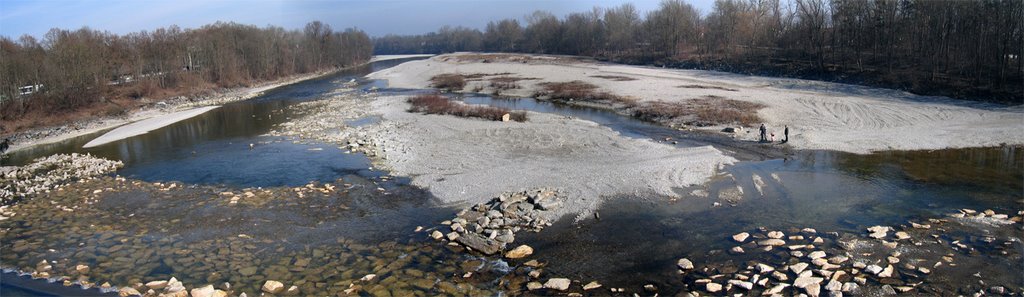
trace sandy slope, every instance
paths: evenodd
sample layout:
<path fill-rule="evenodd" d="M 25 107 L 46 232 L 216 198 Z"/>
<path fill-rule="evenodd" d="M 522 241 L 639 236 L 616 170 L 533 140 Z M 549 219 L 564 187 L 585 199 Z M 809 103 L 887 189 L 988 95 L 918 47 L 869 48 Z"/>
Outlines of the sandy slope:
<path fill-rule="evenodd" d="M 650 141 L 625 137 L 610 129 L 592 122 L 549 114 L 529 113 L 530 120 L 524 123 L 487 121 L 435 115 L 425 115 L 406 112 L 408 106 L 403 97 L 385 97 L 374 101 L 374 112 L 381 113 L 384 119 L 375 137 L 393 174 L 412 177 L 414 184 L 427 188 L 445 203 L 482 203 L 504 191 L 550 187 L 561 189 L 571 198 L 558 214 L 578 214 L 581 219 L 600 204 L 601 196 L 632 193 L 678 196 L 672 189 L 702 183 L 713 174 L 720 165 L 735 162 L 732 158 L 709 146 L 683 149 Z"/>
<path fill-rule="evenodd" d="M 147 119 L 122 126 L 108 132 L 101 136 L 86 143 L 83 147 L 88 148 L 139 135 L 141 135 L 168 125 L 200 115 L 210 110 L 220 107 L 221 106 L 206 106 L 172 113 Z"/>
<path fill-rule="evenodd" d="M 425 60 L 410 62 L 372 74 L 372 78 L 387 79 L 392 87 L 409 88 L 429 87 L 429 78 L 439 73 L 512 73 L 511 76 L 538 78 L 519 82 L 521 89 L 502 92 L 509 95 L 528 96 L 538 90 L 537 83 L 579 80 L 598 85 L 605 91 L 642 100 L 680 101 L 710 95 L 765 104 L 760 114 L 771 131 L 781 136 L 782 125 L 790 125 L 792 147 L 806 149 L 827 149 L 859 153 L 892 149 L 908 150 L 990 146 L 1002 144 L 1024 144 L 1024 109 L 956 100 L 943 97 L 920 96 L 893 90 L 805 80 L 748 76 L 709 71 L 679 70 L 562 60 L 490 61 L 457 61 L 457 54 L 439 56 Z M 623 76 L 637 79 L 630 81 L 616 81 L 595 77 L 599 75 Z M 753 141 L 755 133 L 741 133 L 738 138 Z"/>

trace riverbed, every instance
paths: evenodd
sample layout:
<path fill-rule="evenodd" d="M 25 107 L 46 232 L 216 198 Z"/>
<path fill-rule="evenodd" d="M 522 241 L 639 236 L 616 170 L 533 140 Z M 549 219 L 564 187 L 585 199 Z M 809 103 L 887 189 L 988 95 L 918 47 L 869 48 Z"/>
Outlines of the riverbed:
<path fill-rule="evenodd" d="M 517 234 L 516 244 L 528 244 L 537 250 L 532 257 L 521 260 L 486 257 L 458 246 L 436 242 L 427 236 L 433 229 L 448 231 L 440 223 L 472 203 L 453 203 L 436 198 L 430 189 L 410 184 L 414 176 L 397 176 L 373 165 L 374 161 L 346 145 L 274 133 L 303 114 L 298 105 L 343 95 L 367 99 L 431 91 L 387 89 L 387 82 L 367 79 L 362 76 L 404 61 L 384 61 L 344 73 L 280 88 L 251 100 L 228 104 L 199 116 L 142 135 L 87 149 L 80 148 L 98 134 L 16 152 L 5 164 L 24 164 L 35 158 L 58 153 L 84 152 L 126 163 L 114 176 L 72 184 L 12 207 L 14 215 L 0 223 L 3 268 L 37 272 L 41 260 L 48 260 L 53 281 L 97 285 L 130 286 L 174 277 L 190 288 L 211 284 L 234 294 L 258 295 L 265 280 L 277 280 L 305 295 L 318 293 L 399 296 L 560 294 L 554 290 L 528 290 L 527 283 L 561 276 L 575 281 L 569 291 L 600 295 L 610 294 L 608 288 L 624 288 L 623 294 L 668 294 L 701 289 L 697 281 L 738 273 L 751 261 L 784 264 L 790 257 L 750 252 L 740 255 L 724 252 L 738 244 L 729 237 L 739 232 L 762 233 L 779 229 L 791 236 L 812 227 L 827 241 L 819 246 L 833 254 L 843 241 L 866 236 L 865 228 L 878 225 L 897 226 L 941 220 L 944 227 L 911 232 L 921 242 L 936 234 L 943 242 L 924 245 L 933 251 L 920 251 L 907 242 L 901 248 L 915 259 L 933 261 L 953 253 L 959 266 L 936 267 L 929 277 L 904 275 L 891 282 L 897 287 L 924 281 L 907 294 L 965 294 L 1000 286 L 1011 292 L 1021 292 L 1021 270 L 1020 221 L 1008 226 L 966 224 L 949 215 L 967 209 L 1019 216 L 1024 200 L 1024 154 L 1015 146 L 924 151 L 892 151 L 858 154 L 819 150 L 751 149 L 749 145 L 728 145 L 730 137 L 669 129 L 600 109 L 565 106 L 528 98 L 495 98 L 479 94 L 450 97 L 471 104 L 484 104 L 593 122 L 624 137 L 682 149 L 710 145 L 737 159 L 703 183 L 678 185 L 670 196 L 607 192 L 593 214 L 582 219 L 568 214 L 541 232 Z M 378 125 L 388 119 L 372 115 L 348 119 L 331 119 L 353 127 Z M 681 274 L 676 261 L 684 257 L 713 272 Z M 591 280 L 604 284 L 598 291 L 581 290 Z M 866 291 L 878 290 L 884 277 L 865 284 Z M 528 259 L 540 260 L 541 267 L 526 265 Z M 77 264 L 91 267 L 86 273 L 76 270 Z M 977 285 L 975 272 L 987 283 Z"/>

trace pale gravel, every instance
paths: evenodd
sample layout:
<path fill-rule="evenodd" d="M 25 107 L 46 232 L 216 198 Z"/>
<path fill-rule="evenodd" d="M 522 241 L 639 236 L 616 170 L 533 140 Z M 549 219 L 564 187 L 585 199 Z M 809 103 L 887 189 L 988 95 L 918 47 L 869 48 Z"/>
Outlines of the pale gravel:
<path fill-rule="evenodd" d="M 407 112 L 406 96 L 381 97 L 373 102 L 373 111 L 382 115 L 383 119 L 370 134 L 384 156 L 382 162 L 394 175 L 410 176 L 414 185 L 426 188 L 445 204 L 470 204 L 483 203 L 503 192 L 547 187 L 559 189 L 569 199 L 548 219 L 554 219 L 565 214 L 575 214 L 577 220 L 588 217 L 606 198 L 620 194 L 649 195 L 653 197 L 679 197 L 675 189 L 703 183 L 726 164 L 731 164 L 736 161 L 711 146 L 680 148 L 647 140 L 626 137 L 611 129 L 593 122 L 556 115 L 530 112 L 528 122 L 500 122 Z"/>
<path fill-rule="evenodd" d="M 1024 143 L 1024 108 L 957 100 L 944 97 L 921 96 L 895 90 L 807 80 L 738 75 L 711 71 L 668 69 L 555 59 L 537 63 L 505 60 L 460 62 L 452 57 L 460 54 L 436 56 L 430 59 L 410 62 L 371 74 L 370 78 L 387 79 L 392 88 L 427 88 L 432 76 L 444 73 L 509 73 L 513 76 L 541 79 L 519 81 L 520 89 L 502 91 L 504 95 L 529 96 L 539 90 L 538 83 L 580 80 L 597 85 L 601 90 L 646 101 L 681 101 L 711 95 L 767 105 L 758 113 L 780 140 L 783 125 L 789 125 L 791 132 L 789 146 L 800 149 L 824 149 L 858 153 L 888 150 L 913 150 L 997 146 L 1001 144 L 1019 145 Z M 626 76 L 637 79 L 632 81 L 616 81 L 592 77 L 596 75 Z M 754 141 L 757 133 L 749 129 L 737 135 L 739 140 Z M 694 85 L 720 87 L 736 90 L 678 88 L 682 85 Z M 490 92 L 485 82 L 471 82 L 467 90 L 480 86 L 484 92 Z M 717 131 L 721 126 L 704 129 Z"/>
<path fill-rule="evenodd" d="M 147 133 L 154 130 L 200 115 L 208 111 L 218 108 L 219 106 L 207 106 L 180 111 L 151 118 L 119 127 L 100 136 L 86 143 L 82 148 L 89 148 Z"/>

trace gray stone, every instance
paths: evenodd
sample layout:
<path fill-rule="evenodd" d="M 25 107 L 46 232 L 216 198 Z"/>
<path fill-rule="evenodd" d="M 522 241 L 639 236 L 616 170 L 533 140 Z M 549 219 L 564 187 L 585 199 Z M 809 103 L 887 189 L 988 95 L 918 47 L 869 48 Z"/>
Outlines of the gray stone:
<path fill-rule="evenodd" d="M 562 278 L 552 278 L 544 283 L 543 287 L 549 289 L 557 290 L 562 291 L 567 290 L 571 283 L 570 279 Z"/>
<path fill-rule="evenodd" d="M 488 255 L 492 255 L 498 252 L 500 248 L 500 244 L 496 241 L 492 239 L 484 237 L 478 234 L 473 233 L 469 233 L 463 236 L 459 236 L 455 241 L 484 254 Z"/>

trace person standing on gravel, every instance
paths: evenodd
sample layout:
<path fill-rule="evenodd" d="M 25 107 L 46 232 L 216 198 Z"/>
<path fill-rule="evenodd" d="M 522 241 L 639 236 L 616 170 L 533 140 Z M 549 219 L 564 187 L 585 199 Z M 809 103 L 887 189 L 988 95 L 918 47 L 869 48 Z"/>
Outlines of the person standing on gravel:
<path fill-rule="evenodd" d="M 783 143 L 788 143 L 788 138 L 789 132 L 788 125 L 786 125 L 784 129 L 784 138 Z"/>
<path fill-rule="evenodd" d="M 767 140 L 766 129 L 765 125 L 762 123 L 759 129 L 760 133 L 760 142 L 764 142 Z"/>

